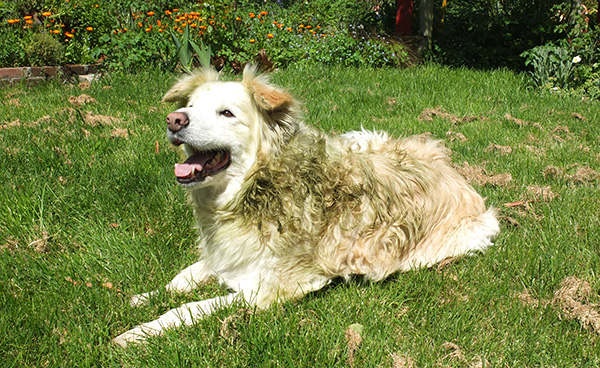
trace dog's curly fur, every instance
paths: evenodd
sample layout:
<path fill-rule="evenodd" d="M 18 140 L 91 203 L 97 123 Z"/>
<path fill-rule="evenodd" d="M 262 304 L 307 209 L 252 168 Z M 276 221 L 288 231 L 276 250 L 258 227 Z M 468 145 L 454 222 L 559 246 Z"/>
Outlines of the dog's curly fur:
<path fill-rule="evenodd" d="M 190 122 L 179 130 L 167 132 L 171 141 L 182 146 L 189 156 L 208 151 L 226 152 L 230 160 L 225 169 L 197 180 L 182 183 L 189 193 L 198 220 L 200 261 L 181 272 L 165 289 L 177 292 L 187 292 L 210 277 L 216 277 L 233 291 L 230 295 L 188 304 L 168 312 L 156 320 L 139 326 L 117 337 L 114 341 L 122 345 L 143 340 L 148 336 L 161 334 L 164 329 L 191 323 L 221 306 L 230 304 L 238 297 L 253 305 L 265 307 L 276 301 L 295 299 L 324 286 L 335 278 L 362 275 L 371 280 L 382 280 L 394 272 L 431 266 L 443 259 L 485 250 L 499 231 L 495 210 L 486 208 L 483 198 L 451 167 L 447 150 L 437 141 L 421 137 L 394 139 L 383 133 L 360 131 L 333 137 L 303 123 L 297 101 L 287 92 L 271 84 L 251 67 L 246 67 L 242 82 L 222 82 L 215 71 L 204 70 L 182 79 L 165 95 L 164 101 L 177 103 Z M 137 305 L 145 302 L 155 292 L 134 296 L 132 304 Z"/>

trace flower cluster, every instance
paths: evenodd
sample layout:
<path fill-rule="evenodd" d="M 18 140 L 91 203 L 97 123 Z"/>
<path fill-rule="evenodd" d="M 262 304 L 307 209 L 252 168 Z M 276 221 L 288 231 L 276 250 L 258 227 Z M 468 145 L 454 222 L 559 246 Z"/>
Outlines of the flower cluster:
<path fill-rule="evenodd" d="M 95 0 L 64 0 L 59 11 L 27 14 L 2 21 L 0 28 L 0 38 L 4 25 L 5 34 L 16 35 L 20 33 L 48 33 L 65 46 L 65 62 L 91 62 L 98 59 L 128 60 L 127 65 L 140 65 L 158 62 L 172 69 L 175 37 L 188 37 L 195 43 L 210 46 L 214 58 L 229 63 L 244 63 L 266 53 L 275 65 L 282 65 L 301 60 L 321 60 L 328 63 L 342 63 L 349 65 L 364 63 L 371 65 L 395 65 L 385 61 L 390 52 L 384 42 L 374 41 L 374 46 L 357 39 L 353 33 L 330 21 L 331 17 L 315 17 L 313 13 L 308 14 L 291 12 L 286 8 L 273 4 L 267 9 L 257 9 L 251 4 L 234 7 L 229 1 L 217 0 L 209 2 L 183 1 L 180 8 L 161 8 L 140 0 L 131 0 L 132 5 L 127 12 L 112 3 Z M 28 37 L 21 37 L 22 43 L 27 42 Z M 4 62 L 0 51 L 0 66 Z M 124 52 L 128 55 L 116 55 Z"/>

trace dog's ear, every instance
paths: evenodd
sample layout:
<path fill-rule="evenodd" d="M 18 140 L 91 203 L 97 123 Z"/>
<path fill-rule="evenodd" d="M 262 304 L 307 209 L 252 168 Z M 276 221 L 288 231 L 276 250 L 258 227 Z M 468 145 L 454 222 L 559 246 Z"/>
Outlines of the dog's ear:
<path fill-rule="evenodd" d="M 177 103 L 181 106 L 187 105 L 190 96 L 196 88 L 208 82 L 218 80 L 219 74 L 213 69 L 202 69 L 194 72 L 190 75 L 185 76 L 178 81 L 173 86 L 165 95 L 162 100 L 165 102 L 173 102 Z"/>
<path fill-rule="evenodd" d="M 284 136 L 290 136 L 297 130 L 300 117 L 298 102 L 294 99 L 292 95 L 280 88 L 269 83 L 266 76 L 257 74 L 257 70 L 255 66 L 247 65 L 244 70 L 243 83 L 249 90 L 256 104 L 261 112 L 266 115 L 266 120 L 272 129 L 279 131 Z"/>

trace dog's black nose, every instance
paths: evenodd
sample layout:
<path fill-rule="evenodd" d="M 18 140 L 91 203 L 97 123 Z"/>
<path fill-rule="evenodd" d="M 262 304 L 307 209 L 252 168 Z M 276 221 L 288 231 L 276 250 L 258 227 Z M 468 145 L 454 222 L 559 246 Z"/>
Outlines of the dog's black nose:
<path fill-rule="evenodd" d="M 173 112 L 169 114 L 168 114 L 166 119 L 168 125 L 168 129 L 173 132 L 177 132 L 188 125 L 189 123 L 189 119 L 187 115 L 185 113 L 181 112 Z"/>

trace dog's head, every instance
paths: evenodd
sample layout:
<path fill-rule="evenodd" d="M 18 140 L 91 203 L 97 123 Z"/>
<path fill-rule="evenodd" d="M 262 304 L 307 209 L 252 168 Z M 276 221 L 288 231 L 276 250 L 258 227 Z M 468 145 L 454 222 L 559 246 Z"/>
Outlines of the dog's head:
<path fill-rule="evenodd" d="M 247 66 L 244 71 L 243 79 L 239 82 L 220 81 L 218 72 L 211 69 L 202 70 L 181 79 L 164 96 L 163 101 L 179 103 L 179 108 L 167 116 L 167 137 L 174 145 L 181 146 L 186 156 L 185 163 L 175 165 L 175 174 L 179 183 L 191 189 L 213 185 L 217 183 L 224 184 L 232 178 L 237 178 L 240 182 L 256 161 L 261 158 L 275 153 L 295 134 L 299 127 L 299 110 L 296 102 L 291 95 L 279 88 L 268 83 L 265 76 L 257 75 L 255 67 Z"/>

